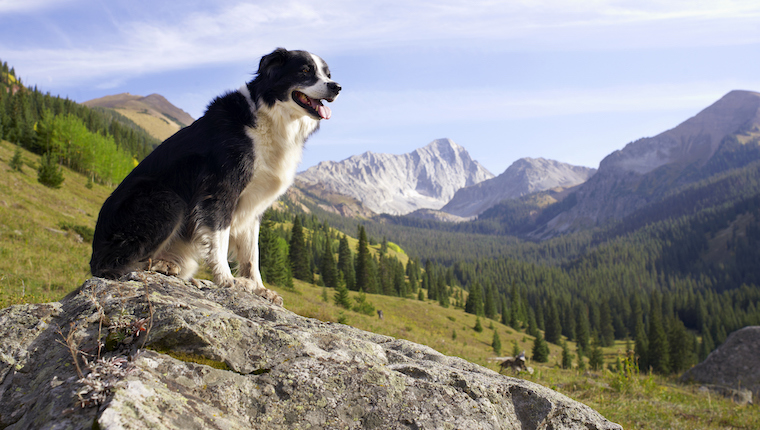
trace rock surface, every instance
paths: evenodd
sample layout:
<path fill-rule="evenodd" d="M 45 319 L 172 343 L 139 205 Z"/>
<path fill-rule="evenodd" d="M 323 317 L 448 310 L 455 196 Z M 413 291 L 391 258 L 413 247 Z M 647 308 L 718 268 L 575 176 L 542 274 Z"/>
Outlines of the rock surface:
<path fill-rule="evenodd" d="M 410 153 L 401 155 L 366 153 L 354 156 L 339 162 L 326 161 L 308 169 L 297 176 L 298 181 L 308 185 L 322 184 L 326 190 L 355 198 L 374 212 L 401 215 L 420 209 L 438 209 L 445 205 L 459 189 L 492 178 L 493 174 L 471 158 L 465 149 L 449 139 L 439 139 Z"/>
<path fill-rule="evenodd" d="M 412 429 L 620 429 L 588 407 L 537 384 L 504 376 L 458 358 L 445 356 L 425 346 L 359 330 L 343 325 L 304 318 L 239 290 L 218 288 L 209 282 L 194 284 L 150 272 L 133 272 L 117 282 L 94 278 L 58 303 L 15 305 L 0 312 L 0 429 L 144 429 L 251 429 L 395 428 Z M 85 378 L 78 377 L 72 353 L 76 356 Z M 104 338 L 107 346 L 98 353 L 97 338 Z"/>
<path fill-rule="evenodd" d="M 558 187 L 571 187 L 585 182 L 595 173 L 596 169 L 580 166 L 576 166 L 552 160 L 541 158 L 524 158 L 516 161 L 498 176 L 468 187 L 458 190 L 453 197 L 440 211 L 463 217 L 472 217 L 478 215 L 503 200 L 518 198 L 525 195 Z"/>
<path fill-rule="evenodd" d="M 757 398 L 760 394 L 760 326 L 748 326 L 734 332 L 729 335 L 727 339 L 702 362 L 685 372 L 679 379 L 683 382 L 700 384 L 711 390 L 732 398 L 738 403 L 752 403 L 752 397 Z M 746 391 L 752 392 L 750 396 Z"/>

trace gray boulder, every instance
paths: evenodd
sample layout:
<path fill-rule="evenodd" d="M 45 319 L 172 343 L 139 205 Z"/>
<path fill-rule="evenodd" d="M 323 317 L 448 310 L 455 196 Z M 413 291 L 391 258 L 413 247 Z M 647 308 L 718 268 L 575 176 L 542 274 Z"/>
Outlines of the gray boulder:
<path fill-rule="evenodd" d="M 588 407 L 540 385 L 502 375 L 458 358 L 445 356 L 426 346 L 358 330 L 352 327 L 305 318 L 240 290 L 219 288 L 208 282 L 191 283 L 149 272 L 134 272 L 115 282 L 93 278 L 58 303 L 15 305 L 0 312 L 0 429 L 141 429 L 145 428 L 168 429 L 333 429 L 499 429 L 621 429 Z"/>
<path fill-rule="evenodd" d="M 727 339 L 702 362 L 688 370 L 681 376 L 680 381 L 688 383 L 697 383 L 710 390 L 726 396 L 738 403 L 752 403 L 752 397 L 757 398 L 760 394 L 760 326 L 748 326 L 734 332 L 729 335 Z"/>

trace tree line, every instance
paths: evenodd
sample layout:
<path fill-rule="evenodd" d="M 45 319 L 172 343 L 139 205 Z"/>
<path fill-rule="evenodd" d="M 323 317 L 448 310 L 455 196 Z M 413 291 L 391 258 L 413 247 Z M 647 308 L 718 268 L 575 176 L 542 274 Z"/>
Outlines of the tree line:
<path fill-rule="evenodd" d="M 92 109 L 65 98 L 44 94 L 36 87 L 25 87 L 15 74 L 15 70 L 3 61 L 0 70 L 0 138 L 4 139 L 89 176 L 94 181 L 111 184 L 119 183 L 133 167 L 160 143 L 141 128 L 125 117 L 112 110 Z"/>

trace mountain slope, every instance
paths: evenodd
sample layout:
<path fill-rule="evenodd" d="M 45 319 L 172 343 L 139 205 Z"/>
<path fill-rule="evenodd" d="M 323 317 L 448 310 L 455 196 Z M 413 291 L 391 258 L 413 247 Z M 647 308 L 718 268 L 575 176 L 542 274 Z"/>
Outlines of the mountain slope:
<path fill-rule="evenodd" d="M 348 158 L 340 162 L 323 162 L 298 175 L 298 180 L 306 186 L 322 184 L 327 191 L 350 196 L 360 201 L 368 208 L 376 213 L 403 214 L 422 208 L 442 208 L 460 188 L 478 183 L 493 177 L 491 173 L 471 158 L 465 149 L 449 139 L 439 139 L 410 153 L 401 155 L 366 153 Z"/>
<path fill-rule="evenodd" d="M 622 150 L 615 151 L 603 160 L 597 173 L 577 190 L 577 205 L 558 215 L 534 233 L 535 238 L 546 238 L 599 225 L 611 220 L 618 220 L 651 203 L 658 201 L 677 188 L 705 178 L 721 169 L 731 168 L 731 163 L 741 163 L 741 159 L 730 162 L 722 167 L 713 165 L 710 160 L 727 156 L 721 148 L 728 152 L 735 151 L 735 145 L 752 141 L 760 135 L 760 93 L 745 91 L 732 91 L 712 105 L 676 127 L 651 138 L 644 138 L 626 145 Z"/>
<path fill-rule="evenodd" d="M 479 214 L 503 200 L 517 198 L 525 195 L 558 187 L 571 187 L 584 182 L 595 173 L 596 169 L 572 165 L 542 158 L 523 158 L 515 162 L 499 176 L 459 190 L 454 196 L 440 211 L 463 217 L 469 217 Z"/>
<path fill-rule="evenodd" d="M 124 93 L 91 100 L 84 102 L 85 107 L 100 107 L 113 109 L 122 114 L 142 127 L 157 139 L 164 140 L 173 134 L 181 128 L 191 124 L 194 120 L 190 115 L 175 106 L 159 94 L 152 94 L 146 97 Z"/>

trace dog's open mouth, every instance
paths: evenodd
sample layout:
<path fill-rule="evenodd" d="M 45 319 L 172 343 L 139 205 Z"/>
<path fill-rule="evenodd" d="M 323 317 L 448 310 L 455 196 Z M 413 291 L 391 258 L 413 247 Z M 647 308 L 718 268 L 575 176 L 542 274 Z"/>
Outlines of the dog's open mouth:
<path fill-rule="evenodd" d="M 331 111 L 329 107 L 323 105 L 321 100 L 308 97 L 307 95 L 303 93 L 298 91 L 293 91 L 292 96 L 295 102 L 314 115 L 322 119 L 329 119 L 331 116 Z"/>

